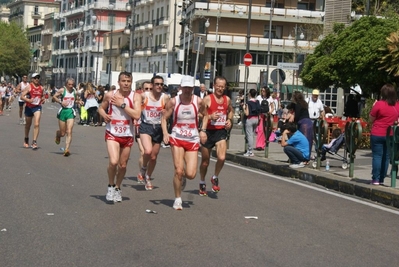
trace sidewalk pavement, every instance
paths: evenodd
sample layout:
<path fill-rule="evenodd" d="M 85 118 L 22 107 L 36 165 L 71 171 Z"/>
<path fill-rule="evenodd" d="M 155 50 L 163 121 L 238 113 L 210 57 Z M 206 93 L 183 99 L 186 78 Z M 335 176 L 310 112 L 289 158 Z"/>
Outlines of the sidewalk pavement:
<path fill-rule="evenodd" d="M 268 157 L 265 159 L 265 151 L 254 151 L 255 157 L 246 157 L 242 155 L 245 153 L 245 146 L 244 135 L 241 130 L 236 126 L 231 132 L 228 150 L 226 156 L 226 160 L 275 174 L 301 180 L 312 183 L 347 194 L 371 200 L 382 204 L 399 208 L 399 180 L 396 184 L 396 188 L 391 188 L 391 177 L 386 177 L 384 181 L 384 185 L 377 186 L 369 184 L 371 180 L 371 169 L 372 155 L 370 150 L 357 150 L 354 165 L 354 169 L 353 178 L 349 177 L 349 166 L 346 170 L 342 169 L 342 160 L 331 155 L 327 154 L 330 164 L 330 171 L 325 171 L 325 162 L 323 162 L 319 170 L 312 167 L 312 161 L 305 168 L 293 169 L 288 167 L 288 158 L 283 151 L 283 148 L 277 143 L 269 143 Z M 344 150 L 340 149 L 338 154 L 343 156 Z M 390 168 L 387 173 L 390 175 Z M 216 156 L 214 152 L 213 156 Z"/>

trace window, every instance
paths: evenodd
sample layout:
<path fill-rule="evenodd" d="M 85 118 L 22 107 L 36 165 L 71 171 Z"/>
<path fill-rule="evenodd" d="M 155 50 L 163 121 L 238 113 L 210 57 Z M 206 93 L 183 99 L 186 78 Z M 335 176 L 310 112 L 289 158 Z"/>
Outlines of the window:
<path fill-rule="evenodd" d="M 34 15 L 39 15 L 39 6 L 34 6 Z"/>
<path fill-rule="evenodd" d="M 111 13 L 109 14 L 108 15 L 108 24 L 110 25 L 114 25 L 115 21 L 115 14 Z"/>
<path fill-rule="evenodd" d="M 328 106 L 335 111 L 337 110 L 337 88 L 328 88 L 324 93 L 320 94 L 320 98 L 323 103 L 323 104 Z"/>
<path fill-rule="evenodd" d="M 38 19 L 34 19 L 34 26 L 38 26 Z"/>
<path fill-rule="evenodd" d="M 271 38 L 276 39 L 281 39 L 282 37 L 283 27 L 279 25 L 272 25 L 271 36 Z M 268 23 L 264 28 L 264 38 L 269 38 L 269 30 L 270 26 Z"/>
<path fill-rule="evenodd" d="M 284 3 L 275 3 L 275 6 L 273 7 L 278 8 L 284 8 Z M 265 7 L 266 6 L 267 7 L 271 7 L 271 1 L 269 0 L 267 0 L 266 3 Z"/>

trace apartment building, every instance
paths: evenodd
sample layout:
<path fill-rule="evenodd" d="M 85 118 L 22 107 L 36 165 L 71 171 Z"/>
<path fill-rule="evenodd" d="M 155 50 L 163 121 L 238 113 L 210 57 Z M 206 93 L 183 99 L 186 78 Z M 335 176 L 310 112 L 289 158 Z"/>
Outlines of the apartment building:
<path fill-rule="evenodd" d="M 9 7 L 8 9 L 6 5 L 0 5 L 0 21 L 4 22 L 8 22 L 9 20 L 10 12 Z"/>
<path fill-rule="evenodd" d="M 62 85 L 67 77 L 74 77 L 77 82 L 92 81 L 98 84 L 109 83 L 110 71 L 125 71 L 155 73 L 184 73 L 196 76 L 209 86 L 214 75 L 224 75 L 231 85 L 242 88 L 245 78 L 244 54 L 249 51 L 252 56 L 252 63 L 249 69 L 248 81 L 251 85 L 268 83 L 276 86 L 270 76 L 279 65 L 285 75 L 278 75 L 278 87 L 282 93 L 301 88 L 301 82 L 298 76 L 298 71 L 281 67 L 280 63 L 302 63 L 307 55 L 311 53 L 323 36 L 329 32 L 334 22 L 350 23 L 350 0 L 255 0 L 243 1 L 221 0 L 109 0 L 102 1 L 86 0 L 34 1 L 20 0 L 9 4 L 10 12 L 10 20 L 19 21 L 27 27 L 42 26 L 40 35 L 37 30 L 30 38 L 34 51 L 41 51 L 43 55 L 35 55 L 40 68 L 52 68 L 53 80 L 57 86 Z M 54 12 L 44 11 L 43 2 L 47 9 L 53 8 Z M 42 38 L 46 39 L 45 44 L 41 44 Z M 200 39 L 203 46 L 197 46 Z"/>
<path fill-rule="evenodd" d="M 45 14 L 56 12 L 58 12 L 59 2 L 52 0 L 15 0 L 7 5 L 7 7 L 10 11 L 9 16 L 9 21 L 18 24 L 20 27 L 25 29 L 41 25 L 43 25 L 44 21 Z"/>

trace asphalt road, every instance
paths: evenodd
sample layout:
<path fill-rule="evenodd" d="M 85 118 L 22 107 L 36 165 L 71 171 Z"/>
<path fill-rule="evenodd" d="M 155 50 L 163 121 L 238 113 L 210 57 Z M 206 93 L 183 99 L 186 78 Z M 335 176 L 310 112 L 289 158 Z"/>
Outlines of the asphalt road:
<path fill-rule="evenodd" d="M 399 230 L 398 225 L 399 211 L 378 206 L 369 202 L 345 196 L 304 183 L 227 163 L 220 177 L 221 190 L 218 194 L 210 193 L 208 197 L 198 197 L 199 174 L 195 181 L 189 181 L 183 195 L 183 211 L 176 211 L 172 208 L 174 197 L 172 185 L 173 165 L 169 148 L 161 150 L 154 176 L 154 191 L 147 191 L 136 180 L 138 152 L 135 145 L 133 150 L 122 189 L 123 203 L 107 204 L 105 200 L 107 181 L 106 169 L 108 161 L 104 141 L 104 127 L 86 127 L 75 125 L 70 158 L 63 157 L 59 146 L 53 142 L 57 126 L 56 113 L 57 105 L 45 104 L 37 151 L 23 148 L 23 126 L 18 125 L 17 109 L 0 117 L 1 170 L 0 249 L 0 266 L 219 266 L 399 266 Z M 156 210 L 157 214 L 146 214 L 146 209 Z M 245 219 L 244 216 L 257 216 L 259 219 Z M 211 162 L 210 171 L 215 167 Z"/>

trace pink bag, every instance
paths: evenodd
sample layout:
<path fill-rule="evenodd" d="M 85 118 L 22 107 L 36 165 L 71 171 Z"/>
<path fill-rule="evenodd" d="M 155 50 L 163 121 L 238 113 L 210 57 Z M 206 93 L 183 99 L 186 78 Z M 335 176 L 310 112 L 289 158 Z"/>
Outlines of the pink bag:
<path fill-rule="evenodd" d="M 276 133 L 275 135 L 274 131 L 270 134 L 269 141 L 270 142 L 274 142 L 276 138 Z"/>

